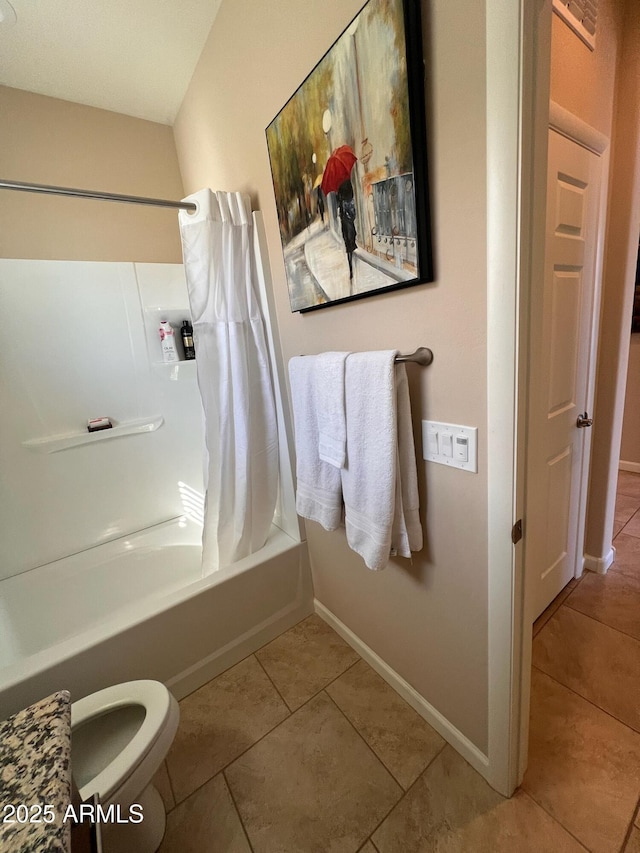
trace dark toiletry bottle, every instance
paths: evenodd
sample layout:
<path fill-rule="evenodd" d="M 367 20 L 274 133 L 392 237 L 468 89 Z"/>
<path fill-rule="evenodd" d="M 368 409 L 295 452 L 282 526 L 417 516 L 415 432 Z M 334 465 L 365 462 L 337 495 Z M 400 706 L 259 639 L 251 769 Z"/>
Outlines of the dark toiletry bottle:
<path fill-rule="evenodd" d="M 181 334 L 184 350 L 185 360 L 191 360 L 195 359 L 195 351 L 193 339 L 193 329 L 189 320 L 184 320 L 181 329 Z"/>

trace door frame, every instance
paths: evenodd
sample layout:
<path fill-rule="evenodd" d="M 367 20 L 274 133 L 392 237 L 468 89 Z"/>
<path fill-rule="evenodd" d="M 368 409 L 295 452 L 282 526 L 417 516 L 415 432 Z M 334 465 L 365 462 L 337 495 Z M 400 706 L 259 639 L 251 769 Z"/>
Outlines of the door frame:
<path fill-rule="evenodd" d="M 599 157 L 600 174 L 599 207 L 595 238 L 594 283 L 592 309 L 589 327 L 589 346 L 587 354 L 587 375 L 586 408 L 593 416 L 597 373 L 597 356 L 601 310 L 609 176 L 610 147 L 608 138 L 554 102 L 550 102 L 545 138 L 547 144 L 548 133 L 552 130 Z M 519 784 L 526 770 L 528 755 L 532 627 L 535 616 L 536 584 L 536 572 L 527 568 L 528 549 L 525 537 L 522 568 L 524 579 L 523 590 L 522 657 L 523 661 L 519 686 L 521 711 L 517 779 Z M 577 551 L 574 577 L 582 576 L 584 568 L 595 569 L 585 554 L 585 532 L 591 452 L 591 431 L 587 432 L 583 446 L 580 462 L 581 467 L 578 497 L 578 522 L 576 531 Z M 527 478 L 526 460 L 517 474 L 524 488 L 524 516 L 526 521 L 529 482 Z M 532 290 L 534 279 L 529 282 L 527 313 L 532 323 L 540 316 L 534 305 Z M 521 360 L 528 365 L 532 356 L 529 336 L 525 345 L 521 340 Z M 522 416 L 527 421 L 530 385 L 525 381 L 522 391 L 524 410 Z M 546 205 L 538 208 L 540 220 L 545 220 Z M 540 257 L 544 259 L 544 244 L 540 249 Z M 544 270 L 539 270 L 537 275 L 544 277 Z M 547 165 L 545 165 L 545 190 Z M 531 429 L 527 423 L 526 432 Z"/>
<path fill-rule="evenodd" d="M 526 742 L 523 749 L 522 721 L 528 721 L 531 654 L 530 632 L 523 630 L 526 623 L 522 541 L 514 545 L 511 538 L 513 524 L 524 516 L 529 328 L 527 319 L 531 282 L 537 280 L 544 267 L 539 255 L 545 241 L 544 217 L 534 215 L 545 208 L 551 43 L 551 0 L 494 0 L 486 5 L 487 105 L 487 414 L 488 536 L 488 743 L 486 776 L 491 786 L 508 797 L 519 784 L 526 761 Z"/>
<path fill-rule="evenodd" d="M 550 125 L 551 0 L 493 0 L 487 6 L 487 355 L 488 391 L 487 410 L 489 617 L 489 736 L 487 778 L 494 788 L 509 797 L 521 782 L 527 765 L 528 753 L 533 606 L 529 580 L 525 570 L 523 541 L 512 544 L 510 536 L 513 523 L 526 517 L 526 492 L 531 293 L 544 276 L 548 133 Z M 601 148 L 605 138 L 563 110 L 552 107 L 551 124 L 556 129 Z M 594 299 L 601 300 L 605 216 L 599 218 Z M 592 321 L 591 373 L 589 381 L 589 404 L 593 410 L 598 313 L 594 311 Z M 608 158 L 603 164 L 601 191 L 605 212 L 608 181 Z M 583 500 L 589 471 L 583 470 Z M 598 154 L 609 158 L 607 146 Z"/>

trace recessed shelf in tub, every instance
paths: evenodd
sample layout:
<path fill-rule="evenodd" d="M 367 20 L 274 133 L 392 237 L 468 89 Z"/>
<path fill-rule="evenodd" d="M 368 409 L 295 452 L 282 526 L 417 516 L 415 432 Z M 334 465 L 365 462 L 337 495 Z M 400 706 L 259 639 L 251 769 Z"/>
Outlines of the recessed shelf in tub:
<path fill-rule="evenodd" d="M 98 441 L 104 441 L 130 435 L 157 431 L 164 422 L 162 415 L 152 418 L 146 418 L 119 423 L 115 422 L 113 428 L 96 431 L 91 433 L 84 431 L 24 441 L 22 445 L 31 450 L 41 453 L 53 453 Z"/>

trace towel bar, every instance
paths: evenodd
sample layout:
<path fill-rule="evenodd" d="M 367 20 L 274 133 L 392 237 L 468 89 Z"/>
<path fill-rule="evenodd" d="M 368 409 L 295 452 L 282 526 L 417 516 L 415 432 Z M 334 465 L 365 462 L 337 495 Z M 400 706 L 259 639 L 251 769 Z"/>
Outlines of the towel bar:
<path fill-rule="evenodd" d="M 413 362 L 426 367 L 432 363 L 434 358 L 433 353 L 429 348 L 423 347 L 419 347 L 416 351 L 410 354 L 396 356 L 395 361 L 397 363 L 402 363 Z"/>
<path fill-rule="evenodd" d="M 413 354 L 403 355 L 396 356 L 395 363 L 400 363 L 413 362 L 425 367 L 431 364 L 434 358 L 433 353 L 429 348 L 423 347 L 419 347 Z"/>

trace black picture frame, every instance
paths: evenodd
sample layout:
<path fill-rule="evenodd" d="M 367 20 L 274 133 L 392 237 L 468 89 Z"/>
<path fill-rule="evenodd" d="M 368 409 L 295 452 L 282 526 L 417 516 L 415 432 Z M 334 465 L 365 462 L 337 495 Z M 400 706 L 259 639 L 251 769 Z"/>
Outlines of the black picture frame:
<path fill-rule="evenodd" d="M 266 133 L 291 309 L 301 313 L 433 281 L 433 266 L 426 143 L 426 125 L 420 0 L 368 0 L 267 127 Z"/>
<path fill-rule="evenodd" d="M 632 324 L 631 333 L 636 334 L 640 333 L 640 241 L 639 243 L 636 270 L 634 297 L 632 316 Z"/>

